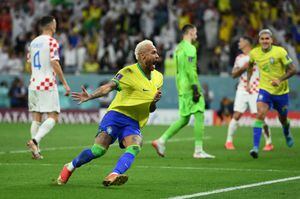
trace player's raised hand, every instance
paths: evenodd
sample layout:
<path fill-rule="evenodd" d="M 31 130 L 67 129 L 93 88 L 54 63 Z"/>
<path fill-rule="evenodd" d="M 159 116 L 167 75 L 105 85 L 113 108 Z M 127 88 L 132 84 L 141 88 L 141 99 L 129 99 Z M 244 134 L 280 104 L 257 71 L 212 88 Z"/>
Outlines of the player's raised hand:
<path fill-rule="evenodd" d="M 161 98 L 162 94 L 161 90 L 158 90 L 156 94 L 155 93 L 154 102 L 158 102 Z"/>
<path fill-rule="evenodd" d="M 83 85 L 82 87 L 82 92 L 78 93 L 80 92 L 72 92 L 71 97 L 72 95 L 73 100 L 78 101 L 78 104 L 80 104 L 89 100 L 90 99 L 90 95 L 84 87 Z"/>
<path fill-rule="evenodd" d="M 278 87 L 280 85 L 281 81 L 278 79 L 273 79 L 275 80 L 271 80 L 271 85 L 275 87 Z"/>

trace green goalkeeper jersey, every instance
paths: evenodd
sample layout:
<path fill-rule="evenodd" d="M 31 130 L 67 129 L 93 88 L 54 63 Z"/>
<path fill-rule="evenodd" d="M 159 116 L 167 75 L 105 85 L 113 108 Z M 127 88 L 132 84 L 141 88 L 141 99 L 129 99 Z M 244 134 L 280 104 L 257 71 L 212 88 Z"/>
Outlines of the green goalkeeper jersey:
<path fill-rule="evenodd" d="M 176 48 L 174 56 L 175 61 L 177 68 L 176 83 L 179 95 L 193 94 L 192 85 L 197 85 L 198 89 L 198 90 L 201 94 L 201 87 L 198 79 L 197 70 L 197 54 L 195 46 L 194 46 L 190 43 L 184 40 L 182 40 L 178 45 Z"/>
<path fill-rule="evenodd" d="M 174 57 L 177 68 L 176 83 L 178 91 L 179 99 L 179 111 L 181 116 L 187 116 L 199 111 L 204 112 L 205 106 L 204 97 L 203 99 L 202 90 L 198 79 L 197 70 L 197 55 L 196 48 L 190 43 L 184 40 L 182 40 L 178 45 L 175 50 Z M 202 95 L 197 103 L 193 102 L 193 92 L 192 85 L 197 85 L 198 91 Z"/>

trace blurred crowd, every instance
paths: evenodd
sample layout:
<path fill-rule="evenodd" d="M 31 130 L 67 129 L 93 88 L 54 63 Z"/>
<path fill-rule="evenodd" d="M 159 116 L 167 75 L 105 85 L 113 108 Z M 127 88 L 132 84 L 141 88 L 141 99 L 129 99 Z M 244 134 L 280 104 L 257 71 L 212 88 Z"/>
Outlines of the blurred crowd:
<path fill-rule="evenodd" d="M 135 62 L 133 51 L 136 43 L 145 38 L 154 40 L 161 58 L 156 68 L 167 75 L 174 75 L 174 64 L 172 60 L 172 53 L 176 44 L 180 39 L 180 28 L 187 23 L 195 24 L 198 29 L 198 42 L 194 44 L 198 47 L 199 70 L 200 74 L 228 74 L 231 70 L 235 57 L 238 53 L 237 42 L 240 36 L 247 35 L 256 38 L 258 31 L 262 28 L 270 28 L 274 34 L 276 43 L 284 46 L 297 64 L 300 56 L 300 12 L 300 0 L 254 0 L 248 1 L 224 0 L 83 0 L 1 0 L 0 5 L 0 73 L 18 75 L 24 72 L 28 72 L 29 67 L 25 61 L 26 53 L 29 43 L 39 32 L 37 24 L 39 18 L 47 14 L 55 16 L 58 22 L 58 28 L 55 37 L 59 41 L 61 62 L 64 71 L 71 74 L 92 73 L 114 73 L 127 64 Z"/>

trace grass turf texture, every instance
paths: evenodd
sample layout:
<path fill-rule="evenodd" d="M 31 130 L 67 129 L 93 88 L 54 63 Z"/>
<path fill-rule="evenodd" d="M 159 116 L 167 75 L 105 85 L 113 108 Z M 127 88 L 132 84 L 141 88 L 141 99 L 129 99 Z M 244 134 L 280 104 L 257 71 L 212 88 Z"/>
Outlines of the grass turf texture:
<path fill-rule="evenodd" d="M 186 127 L 168 142 L 165 158 L 159 158 L 149 142 L 155 138 L 159 137 L 168 126 L 148 126 L 143 129 L 144 145 L 132 167 L 127 173 L 130 179 L 124 186 L 106 188 L 102 186 L 102 180 L 113 168 L 118 158 L 124 151 L 120 149 L 116 145 L 111 147 L 103 158 L 97 159 L 75 171 L 66 186 L 56 186 L 51 181 L 56 179 L 63 165 L 77 156 L 82 149 L 92 146 L 97 128 L 97 124 L 89 125 L 56 125 L 53 131 L 42 140 L 41 147 L 44 160 L 32 160 L 30 152 L 26 152 L 26 143 L 29 138 L 30 124 L 10 124 L 0 123 L 0 198 L 115 198 L 119 199 L 130 198 L 165 198 L 204 192 L 231 187 L 296 176 L 300 176 L 300 160 L 299 156 L 300 148 L 300 138 L 299 129 L 292 129 L 295 142 L 294 148 L 287 148 L 280 128 L 272 128 L 272 133 L 275 150 L 271 152 L 260 151 L 258 159 L 254 160 L 249 154 L 252 144 L 252 128 L 239 128 L 235 138 L 236 151 L 228 151 L 224 149 L 227 127 L 207 127 L 204 142 L 204 147 L 207 152 L 217 156 L 212 160 L 192 158 L 194 144 L 193 139 L 193 131 L 192 127 Z M 279 183 L 208 195 L 202 198 L 297 198 L 300 194 L 300 180 Z M 263 147 L 263 138 L 260 146 Z"/>

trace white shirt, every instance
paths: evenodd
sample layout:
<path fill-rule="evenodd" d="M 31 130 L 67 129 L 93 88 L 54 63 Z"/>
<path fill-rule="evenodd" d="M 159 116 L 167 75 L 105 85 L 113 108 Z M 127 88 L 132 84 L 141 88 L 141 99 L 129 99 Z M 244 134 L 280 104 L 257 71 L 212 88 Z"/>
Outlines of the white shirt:
<path fill-rule="evenodd" d="M 258 89 L 259 83 L 259 73 L 258 69 L 256 65 L 254 65 L 253 69 L 253 73 L 250 80 L 250 94 L 254 94 L 258 93 L 259 87 Z M 236 57 L 234 65 L 234 68 L 240 68 L 244 66 L 248 63 L 250 58 L 249 55 L 241 54 Z M 246 89 L 247 87 L 247 71 L 243 72 L 245 73 L 242 73 L 239 79 L 239 83 L 237 89 L 238 92 L 244 92 L 248 93 Z"/>
<path fill-rule="evenodd" d="M 31 65 L 31 70 L 32 72 L 30 81 L 29 90 L 37 90 L 41 91 L 48 90 L 57 90 L 56 79 L 56 75 L 51 65 L 51 60 L 59 60 L 59 54 L 58 52 L 59 48 L 59 44 L 55 39 L 50 36 L 46 35 L 42 35 L 35 38 L 30 44 L 29 50 L 28 59 L 30 59 Z"/>

